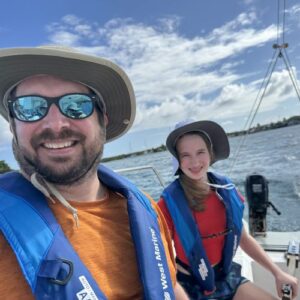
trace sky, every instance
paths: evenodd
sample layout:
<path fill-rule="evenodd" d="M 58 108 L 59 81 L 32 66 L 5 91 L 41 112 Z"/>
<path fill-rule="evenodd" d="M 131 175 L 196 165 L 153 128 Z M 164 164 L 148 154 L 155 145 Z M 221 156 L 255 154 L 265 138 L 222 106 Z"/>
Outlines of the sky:
<path fill-rule="evenodd" d="M 206 0 L 84 0 L 50 0 L 31 0 L 23 1 L 11 0 L 1 2 L 0 21 L 0 48 L 25 47 L 34 47 L 44 45 L 61 45 L 76 48 L 80 51 L 109 59 L 121 66 L 131 79 L 135 92 L 137 105 L 135 122 L 129 132 L 117 140 L 107 144 L 104 153 L 106 157 L 143 150 L 164 144 L 166 137 L 178 122 L 188 118 L 196 120 L 212 120 L 218 122 L 228 132 L 244 129 L 255 101 L 273 57 L 279 54 L 272 48 L 273 44 L 282 45 L 284 41 L 290 46 L 285 50 L 294 75 L 299 77 L 300 61 L 300 3 L 296 0 L 285 0 L 284 28 L 282 24 L 283 18 L 284 0 Z M 265 124 L 300 114 L 300 103 L 285 66 L 283 58 L 278 57 L 268 88 L 252 124 Z M 5 160 L 13 169 L 17 166 L 11 151 L 11 135 L 8 124 L 0 116 L 0 160 Z"/>

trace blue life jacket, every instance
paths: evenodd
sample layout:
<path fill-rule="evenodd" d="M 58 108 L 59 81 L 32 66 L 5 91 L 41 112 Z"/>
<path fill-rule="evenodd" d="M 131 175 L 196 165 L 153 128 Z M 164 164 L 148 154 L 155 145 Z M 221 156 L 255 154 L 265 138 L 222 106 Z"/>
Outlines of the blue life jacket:
<path fill-rule="evenodd" d="M 163 191 L 162 196 L 165 202 L 184 250 L 189 262 L 193 274 L 203 291 L 209 293 L 214 291 L 215 287 L 215 276 L 213 268 L 210 264 L 204 249 L 201 236 L 191 210 L 188 205 L 183 189 L 178 179 L 176 179 Z M 226 225 L 228 232 L 226 236 L 222 256 L 222 274 L 226 275 L 230 270 L 233 257 L 239 244 L 243 224 L 242 223 L 243 210 L 244 206 L 235 188 L 228 190 L 221 188 L 217 188 L 216 192 L 220 200 L 224 203 L 226 211 Z M 208 177 L 210 182 L 221 185 L 231 183 L 228 178 L 212 173 L 208 173 Z"/>
<path fill-rule="evenodd" d="M 14 251 L 23 273 L 36 299 L 47 299 L 51 300 L 98 299 L 105 300 L 105 296 L 88 270 L 84 265 L 67 239 L 48 205 L 44 195 L 22 176 L 18 173 L 12 172 L 0 176 L 0 228 L 9 243 Z M 152 207 L 150 201 L 130 182 L 101 165 L 98 175 L 103 183 L 110 189 L 122 194 L 127 200 L 130 229 L 136 251 L 139 274 L 143 288 L 144 299 L 154 300 L 161 299 L 175 299 L 173 288 L 156 213 Z M 126 253 L 124 255 L 126 261 Z"/>

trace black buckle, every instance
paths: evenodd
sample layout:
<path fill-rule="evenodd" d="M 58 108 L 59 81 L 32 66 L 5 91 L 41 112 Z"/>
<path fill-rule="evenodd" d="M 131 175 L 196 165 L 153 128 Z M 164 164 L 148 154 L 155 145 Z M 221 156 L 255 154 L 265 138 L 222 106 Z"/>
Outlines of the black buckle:
<path fill-rule="evenodd" d="M 71 278 L 73 274 L 74 267 L 72 262 L 68 260 L 60 258 L 59 260 L 63 263 L 67 265 L 69 270 L 68 273 L 64 279 L 55 279 L 53 278 L 49 279 L 52 283 L 60 285 L 66 285 Z"/>

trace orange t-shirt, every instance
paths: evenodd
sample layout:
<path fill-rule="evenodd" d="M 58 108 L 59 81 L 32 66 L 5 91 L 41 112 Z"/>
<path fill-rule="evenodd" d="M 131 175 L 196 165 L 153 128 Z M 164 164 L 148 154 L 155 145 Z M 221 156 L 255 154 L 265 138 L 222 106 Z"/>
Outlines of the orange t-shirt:
<path fill-rule="evenodd" d="M 205 210 L 201 212 L 192 211 L 195 220 L 198 226 L 198 228 L 202 237 L 222 232 L 226 229 L 226 213 L 224 205 L 218 198 L 214 192 L 211 192 L 206 200 L 205 205 Z M 220 235 L 213 238 L 206 238 L 202 239 L 203 246 L 207 255 L 209 262 L 214 265 L 220 262 L 222 258 L 222 252 L 224 245 L 225 240 L 224 235 Z M 165 217 L 166 220 L 173 239 L 177 257 L 183 262 L 189 266 L 189 263 L 180 240 L 165 202 L 163 198 L 161 198 L 158 204 Z"/>
<path fill-rule="evenodd" d="M 109 197 L 103 201 L 83 203 L 75 202 L 69 203 L 78 210 L 79 226 L 77 229 L 72 215 L 59 203 L 53 204 L 49 204 L 53 212 L 61 226 L 65 234 L 81 259 L 85 264 L 107 298 L 111 300 L 130 299 L 143 299 L 142 288 L 138 272 L 135 251 L 130 231 L 127 209 L 127 202 L 122 196 L 109 190 Z M 34 299 L 29 286 L 24 278 L 16 258 L 11 248 L 0 232 L 0 294 L 2 299 L 9 300 L 13 300 L 20 299 L 25 300 Z M 152 205 L 157 212 L 161 234 L 164 245 L 172 280 L 174 286 L 176 279 L 175 263 L 172 251 L 172 245 L 167 226 L 157 205 L 152 199 L 151 201 Z"/>

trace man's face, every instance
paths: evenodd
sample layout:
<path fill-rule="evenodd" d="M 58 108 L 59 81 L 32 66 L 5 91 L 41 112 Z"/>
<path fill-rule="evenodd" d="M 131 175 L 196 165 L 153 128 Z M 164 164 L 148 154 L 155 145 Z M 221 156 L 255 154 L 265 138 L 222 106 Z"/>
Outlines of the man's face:
<path fill-rule="evenodd" d="M 103 145 L 105 141 L 105 130 L 100 127 L 97 113 L 95 110 L 91 116 L 81 120 L 70 119 L 61 114 L 57 106 L 52 104 L 46 116 L 38 122 L 27 123 L 14 119 L 17 142 L 14 146 L 15 155 L 22 169 L 29 175 L 34 171 L 39 173 L 48 181 L 58 184 L 71 184 L 94 172 L 101 158 L 103 150 Z M 16 90 L 16 96 L 31 95 L 38 95 L 42 96 L 55 97 L 70 93 L 89 93 L 88 88 L 81 84 L 46 75 L 40 75 L 26 79 L 19 84 Z"/>

